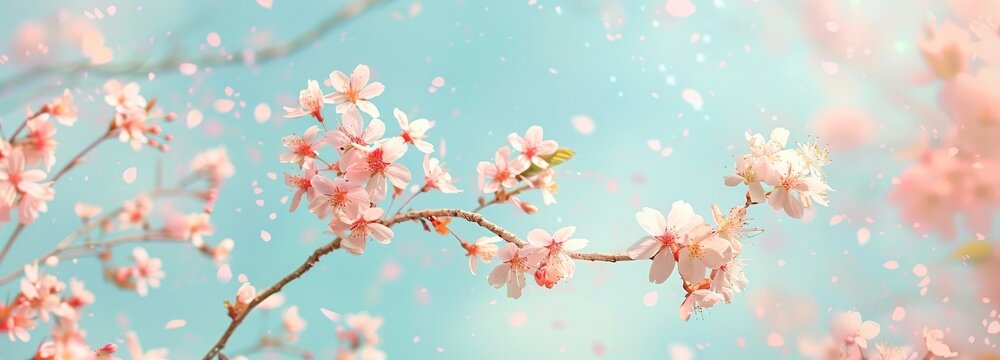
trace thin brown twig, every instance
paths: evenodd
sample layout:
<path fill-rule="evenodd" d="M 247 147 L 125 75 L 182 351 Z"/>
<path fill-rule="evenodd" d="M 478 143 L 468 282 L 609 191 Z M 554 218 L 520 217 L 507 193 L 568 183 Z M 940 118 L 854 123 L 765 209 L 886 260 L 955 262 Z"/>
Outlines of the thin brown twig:
<path fill-rule="evenodd" d="M 483 209 L 489 206 L 506 202 L 512 197 L 532 188 L 530 185 L 526 184 L 508 193 L 499 193 L 503 195 L 496 194 L 495 192 L 493 200 L 483 203 L 477 207 L 472 210 L 472 212 L 478 212 Z"/>
<path fill-rule="evenodd" d="M 26 83 L 36 76 L 48 74 L 72 74 L 86 71 L 92 74 L 113 76 L 118 75 L 145 75 L 151 72 L 159 72 L 178 71 L 181 63 L 192 63 L 202 67 L 211 66 L 226 66 L 244 63 L 252 59 L 257 64 L 261 64 L 302 51 L 335 28 L 378 6 L 389 2 L 391 0 L 356 0 L 343 6 L 336 12 L 325 18 L 310 29 L 287 42 L 269 46 L 256 51 L 219 54 L 209 54 L 193 57 L 186 57 L 179 54 L 171 54 L 158 61 L 150 63 L 144 59 L 100 65 L 94 65 L 87 59 L 52 65 L 36 65 L 0 82 L 0 93 L 4 93 L 12 88 Z"/>
<path fill-rule="evenodd" d="M 46 111 L 45 106 L 33 114 L 27 117 L 15 130 L 11 135 L 8 141 L 12 143 L 20 132 L 24 129 L 29 121 L 37 117 Z"/>
<path fill-rule="evenodd" d="M 57 181 L 76 165 L 82 162 L 83 157 L 87 155 L 91 151 L 104 141 L 111 138 L 113 131 L 109 131 L 89 144 L 77 154 L 59 170 L 58 170 L 52 178 L 53 185 Z"/>
<path fill-rule="evenodd" d="M 329 243 L 315 250 L 306 260 L 303 264 L 258 295 L 248 304 L 246 309 L 238 314 L 231 322 L 221 337 L 202 359 L 209 360 L 221 354 L 221 351 L 237 328 L 251 311 L 262 302 L 274 294 L 279 292 L 284 286 L 305 274 L 308 271 L 319 261 L 321 257 L 340 248 L 341 240 L 339 237 Z"/>
<path fill-rule="evenodd" d="M 97 218 L 89 220 L 83 224 L 76 230 L 68 235 L 51 250 L 47 253 L 35 259 L 31 262 L 43 262 L 51 256 L 59 256 L 69 244 L 85 234 L 104 224 L 108 221 L 117 216 L 123 211 L 123 207 L 118 207 Z M 155 189 L 145 194 L 151 197 L 174 196 L 192 195 L 191 196 L 197 197 L 196 193 L 188 191 L 180 187 L 172 188 Z M 0 286 L 20 277 L 24 273 L 19 269 L 0 278 Z"/>
<path fill-rule="evenodd" d="M 233 319 L 221 337 L 202 359 L 209 360 L 217 356 L 222 357 L 221 352 L 236 329 L 257 305 L 272 295 L 278 292 L 286 285 L 302 276 L 318 262 L 322 256 L 340 248 L 341 238 L 338 237 L 331 242 L 315 250 L 303 264 L 261 293 L 249 304 L 247 308 Z M 429 209 L 405 212 L 380 221 L 384 226 L 391 227 L 402 222 L 413 221 L 434 217 L 444 217 L 459 218 L 478 225 L 509 243 L 522 247 L 527 244 L 524 240 L 502 227 L 488 220 L 478 212 L 459 209 Z M 645 260 L 650 259 L 634 259 L 626 254 L 582 253 L 570 253 L 570 257 L 578 260 L 608 262 L 612 263 L 628 261 Z M 494 200 L 475 209 L 481 209 L 489 204 L 503 202 Z M 510 194 L 516 194 L 528 187 L 521 187 Z M 745 207 L 757 204 L 748 201 Z"/>
<path fill-rule="evenodd" d="M 114 132 L 109 130 L 78 153 L 65 165 L 58 171 L 51 181 L 50 186 L 53 186 L 58 180 L 78 163 L 81 161 L 84 156 L 95 148 L 102 142 L 110 137 L 110 135 Z M 4 259 L 21 233 L 22 233 L 26 225 L 20 222 L 5 244 L 2 250 L 0 250 L 0 264 L 2 264 Z M 16 131 L 12 138 L 16 137 L 17 133 Z"/>
<path fill-rule="evenodd" d="M 12 247 L 13 243 L 20 234 L 24 230 L 25 226 L 23 223 L 19 223 L 5 244 L 0 252 L 0 265 Z"/>

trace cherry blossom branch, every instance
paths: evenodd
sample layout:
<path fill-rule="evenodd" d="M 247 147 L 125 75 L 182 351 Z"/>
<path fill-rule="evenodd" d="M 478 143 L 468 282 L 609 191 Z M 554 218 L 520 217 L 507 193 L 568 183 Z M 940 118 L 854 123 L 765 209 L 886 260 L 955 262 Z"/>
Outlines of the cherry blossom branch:
<path fill-rule="evenodd" d="M 76 230 L 68 235 L 51 250 L 47 253 L 27 263 L 43 262 L 50 257 L 55 256 L 59 256 L 70 249 L 69 245 L 76 240 L 85 234 L 106 223 L 124 211 L 124 207 L 119 207 L 97 218 L 89 220 L 83 224 Z M 146 194 L 152 198 L 168 196 L 181 196 L 188 195 L 197 197 L 197 194 L 186 190 L 181 187 L 174 188 L 156 189 Z M 0 279 L 0 286 L 8 283 L 18 278 L 23 275 L 23 271 L 19 268 Z M 109 247 L 125 242 L 113 242 L 105 241 L 105 242 L 89 244 L 95 248 L 101 246 Z M 204 251 L 200 247 L 199 250 Z"/>
<path fill-rule="evenodd" d="M 55 174 L 52 178 L 52 182 L 53 184 L 78 164 L 82 163 L 83 157 L 93 150 L 104 141 L 112 138 L 115 130 L 109 130 L 89 144 L 60 169 Z"/>
<path fill-rule="evenodd" d="M 480 197 L 480 205 L 472 210 L 472 212 L 478 212 L 487 207 L 492 205 L 504 203 L 510 199 L 510 197 L 515 196 L 529 189 L 531 189 L 531 185 L 524 185 L 509 192 L 502 192 L 494 193 L 494 197 L 491 201 L 487 202 Z"/>
<path fill-rule="evenodd" d="M 65 165 L 58 171 L 51 181 L 52 186 L 65 174 L 81 161 L 83 157 L 105 140 L 109 139 L 113 131 L 109 130 L 78 153 Z M 9 238 L 0 252 L 0 264 L 2 264 L 4 259 L 21 233 L 27 225 L 19 223 Z M 11 137 L 12 141 L 24 126 L 23 124 Z M 44 110 L 44 109 L 27 119 L 34 118 Z M 28 120 L 24 120 L 26 125 Z"/>
<path fill-rule="evenodd" d="M 344 24 L 380 5 L 390 2 L 390 0 L 357 0 L 343 6 L 336 12 L 322 20 L 310 29 L 287 42 L 269 46 L 259 50 L 228 54 L 208 54 L 201 56 L 187 58 L 177 53 L 169 55 L 157 62 L 149 63 L 144 60 L 139 60 L 94 66 L 89 59 L 53 65 L 36 65 L 1 82 L 0 83 L 0 94 L 17 86 L 28 83 L 35 76 L 51 74 L 72 74 L 85 71 L 109 76 L 128 75 L 145 75 L 151 72 L 166 72 L 178 71 L 180 64 L 191 63 L 201 66 L 228 66 L 252 61 L 258 64 L 264 63 L 297 53 L 311 45 L 335 28 Z"/>
<path fill-rule="evenodd" d="M 314 266 L 325 255 L 341 248 L 341 238 L 338 237 L 329 243 L 313 251 L 303 264 L 258 295 L 248 304 L 246 308 L 233 318 L 230 324 L 220 338 L 213 347 L 202 359 L 209 360 L 217 356 L 224 358 L 220 353 L 227 343 L 229 339 L 250 312 L 258 305 L 269 297 L 281 291 L 284 286 L 302 276 Z"/>
<path fill-rule="evenodd" d="M 8 239 L 0 252 L 0 264 L 2 264 L 3 260 L 6 256 L 17 238 L 24 229 L 26 224 L 19 223 Z"/>
<path fill-rule="evenodd" d="M 258 305 L 272 295 L 278 292 L 286 285 L 299 278 L 311 269 L 323 256 L 340 248 L 341 238 L 338 237 L 333 241 L 315 250 L 306 260 L 303 264 L 261 293 L 248 304 L 247 308 L 234 318 L 221 337 L 203 359 L 209 360 L 218 355 L 225 346 L 229 339 L 250 312 Z M 424 210 L 411 211 L 382 220 L 382 224 L 389 227 L 407 221 L 412 221 L 434 217 L 448 217 L 459 218 L 478 225 L 496 235 L 507 242 L 515 244 L 520 247 L 528 244 L 516 235 L 496 224 L 488 220 L 482 215 L 476 212 L 458 209 L 430 209 Z M 631 261 L 635 260 L 624 254 L 578 253 L 572 253 L 571 257 L 575 259 L 590 261 L 616 262 Z"/>
<path fill-rule="evenodd" d="M 12 143 L 17 136 L 26 126 L 28 121 L 37 117 L 46 111 L 44 107 L 33 114 L 27 117 L 15 130 L 11 135 L 9 141 Z"/>

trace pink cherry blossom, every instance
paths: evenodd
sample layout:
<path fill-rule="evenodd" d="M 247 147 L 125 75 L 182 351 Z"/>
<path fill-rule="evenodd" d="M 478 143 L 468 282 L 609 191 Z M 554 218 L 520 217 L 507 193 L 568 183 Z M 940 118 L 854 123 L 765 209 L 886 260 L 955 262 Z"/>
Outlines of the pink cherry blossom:
<path fill-rule="evenodd" d="M 796 165 L 791 162 L 780 162 L 773 174 L 765 179 L 768 184 L 775 187 L 768 198 L 768 203 L 776 210 L 783 210 L 792 218 L 801 218 L 805 208 L 809 208 L 813 202 L 826 206 L 826 192 L 831 189 L 819 178 L 808 174 L 796 169 Z"/>
<path fill-rule="evenodd" d="M 214 234 L 214 226 L 210 223 L 210 214 L 202 212 L 203 213 L 195 213 L 187 215 L 174 215 L 169 218 L 165 228 L 168 234 L 172 237 L 180 239 L 189 239 L 195 247 L 200 247 L 205 244 L 204 237 Z"/>
<path fill-rule="evenodd" d="M 665 282 L 672 273 L 676 263 L 675 252 L 682 245 L 690 242 L 688 238 L 697 234 L 704 234 L 706 225 L 701 216 L 695 214 L 691 205 L 682 201 L 675 201 L 672 205 L 671 209 L 666 219 L 657 209 L 645 208 L 636 214 L 636 218 L 639 224 L 649 235 L 640 239 L 627 249 L 627 253 L 631 259 L 653 259 L 649 274 L 649 281 L 657 284 Z"/>
<path fill-rule="evenodd" d="M 756 157 L 763 157 L 768 158 L 776 155 L 785 148 L 790 132 L 784 128 L 774 128 L 770 134 L 769 138 L 765 139 L 762 134 L 756 134 L 752 135 L 748 132 L 744 134 L 749 147 L 751 156 Z"/>
<path fill-rule="evenodd" d="M 349 182 L 342 178 L 336 178 L 332 180 L 320 175 L 316 175 L 311 178 L 311 188 L 313 191 L 313 196 L 309 197 L 310 204 L 308 209 L 320 219 L 348 211 L 354 211 L 361 208 L 367 208 L 369 203 L 369 194 L 356 182 Z"/>
<path fill-rule="evenodd" d="M 86 289 L 84 282 L 71 278 L 70 283 L 70 288 L 71 292 L 70 297 L 65 301 L 68 305 L 74 308 L 79 308 L 93 303 L 95 299 L 95 295 Z"/>
<path fill-rule="evenodd" d="M 743 206 L 738 206 L 731 208 L 728 214 L 724 215 L 717 205 L 712 205 L 711 209 L 716 226 L 716 233 L 721 237 L 730 241 L 734 252 L 738 253 L 742 251 L 742 241 L 747 233 L 761 232 L 761 229 L 752 228 L 748 227 L 747 207 Z"/>
<path fill-rule="evenodd" d="M 43 164 L 48 172 L 55 162 L 55 153 L 58 143 L 53 139 L 56 132 L 56 127 L 44 115 L 33 118 L 27 121 L 28 134 L 25 139 L 25 143 L 23 147 L 24 155 L 28 164 L 33 165 Z"/>
<path fill-rule="evenodd" d="M 236 298 L 237 303 L 246 305 L 253 301 L 257 296 L 255 287 L 254 287 L 248 282 L 244 282 L 237 291 Z"/>
<path fill-rule="evenodd" d="M 132 268 L 132 274 L 134 277 L 136 290 L 139 295 L 144 297 L 148 294 L 149 288 L 158 288 L 160 284 L 160 280 L 166 275 L 162 270 L 162 261 L 157 258 L 151 258 L 146 250 L 140 247 L 136 247 L 133 251 L 133 258 L 135 262 Z"/>
<path fill-rule="evenodd" d="M 542 196 L 544 204 L 549 205 L 556 203 L 555 196 L 554 196 L 559 190 L 559 186 L 555 180 L 555 173 L 553 169 L 549 168 L 544 170 L 543 170 L 531 178 L 529 182 L 530 186 L 539 190 Z"/>
<path fill-rule="evenodd" d="M 211 249 L 211 254 L 214 260 L 218 263 L 224 262 L 226 260 L 233 249 L 235 244 L 232 239 L 227 238 L 222 240 L 217 246 Z"/>
<path fill-rule="evenodd" d="M 111 343 L 109 343 L 99 348 L 94 350 L 94 355 L 96 355 L 98 360 L 111 360 L 114 358 L 113 355 L 118 349 L 118 345 Z"/>
<path fill-rule="evenodd" d="M 710 290 L 700 289 L 687 294 L 679 309 L 680 318 L 685 321 L 689 320 L 692 313 L 707 308 L 711 307 L 723 300 L 721 296 Z"/>
<path fill-rule="evenodd" d="M 201 174 L 207 177 L 214 183 L 218 183 L 234 175 L 235 168 L 229 158 L 226 148 L 222 146 L 205 150 L 197 154 L 191 162 L 190 166 L 191 170 L 195 173 Z"/>
<path fill-rule="evenodd" d="M 537 264 L 541 259 L 542 255 L 533 249 L 518 248 L 515 244 L 509 243 L 500 249 L 498 255 L 500 264 L 492 270 L 488 276 L 488 283 L 496 289 L 507 285 L 507 296 L 516 299 L 521 296 L 523 289 L 526 285 L 525 278 L 525 273 L 532 272 L 537 268 Z"/>
<path fill-rule="evenodd" d="M 282 325 L 286 332 L 289 342 L 294 342 L 298 340 L 299 334 L 306 328 L 306 323 L 299 315 L 297 306 L 291 306 L 282 313 Z"/>
<path fill-rule="evenodd" d="M 457 189 L 454 184 L 455 181 L 437 158 L 431 158 L 429 154 L 425 154 L 423 165 L 423 170 L 425 174 L 425 183 L 422 188 L 422 191 L 427 191 L 434 189 L 448 194 L 461 192 L 461 190 Z"/>
<path fill-rule="evenodd" d="M 304 167 L 302 175 L 285 173 L 285 184 L 295 191 L 290 206 L 290 211 L 294 212 L 297 208 L 301 201 L 301 198 L 305 195 L 307 199 L 312 199 L 315 194 L 315 190 L 312 186 L 311 181 L 317 173 L 317 170 L 313 167 Z"/>
<path fill-rule="evenodd" d="M 435 125 L 427 119 L 420 119 L 409 121 L 407 115 L 396 107 L 393 112 L 402 131 L 401 136 L 406 143 L 412 144 L 420 151 L 426 154 L 434 153 L 434 146 L 425 140 L 427 136 L 426 132 Z"/>
<path fill-rule="evenodd" d="M 143 349 L 135 332 L 130 331 L 126 335 L 126 345 L 132 359 L 135 360 L 168 360 L 169 351 L 164 348 L 158 348 L 143 352 Z"/>
<path fill-rule="evenodd" d="M 118 108 L 118 112 L 124 109 L 139 109 L 147 107 L 146 99 L 139 94 L 140 87 L 137 83 L 133 82 L 126 84 L 122 84 L 116 80 L 112 79 L 105 83 L 103 87 L 105 94 L 106 92 L 105 100 L 107 104 Z"/>
<path fill-rule="evenodd" d="M 384 85 L 379 82 L 368 83 L 370 76 L 370 71 L 367 65 L 361 64 L 356 67 L 349 78 L 343 73 L 339 71 L 334 71 L 329 75 L 329 79 L 335 91 L 327 95 L 322 99 L 325 103 L 337 104 L 336 112 L 342 114 L 357 109 L 377 118 L 380 114 L 376 106 L 370 102 L 371 99 L 380 95 L 384 90 Z"/>
<path fill-rule="evenodd" d="M 6 332 L 10 341 L 15 341 L 28 342 L 31 337 L 29 331 L 33 329 L 37 326 L 36 321 L 37 316 L 35 311 L 29 306 L 27 302 L 18 303 L 7 306 L 0 301 L 0 312 L 4 312 L 8 314 L 5 321 L 0 321 L 0 332 Z"/>
<path fill-rule="evenodd" d="M 345 323 L 352 329 L 363 336 L 366 344 L 372 346 L 379 345 L 380 339 L 377 332 L 383 323 L 383 319 L 380 317 L 371 316 L 368 312 L 362 312 L 357 314 L 347 314 L 345 317 Z"/>
<path fill-rule="evenodd" d="M 388 244 L 393 236 L 393 231 L 389 228 L 379 222 L 384 212 L 382 208 L 372 207 L 363 211 L 359 210 L 350 210 L 334 218 L 334 221 L 330 223 L 331 229 L 336 232 L 349 231 L 348 235 L 342 242 L 343 248 L 353 254 L 358 255 L 362 254 L 366 246 L 367 240 L 370 237 L 383 244 Z"/>
<path fill-rule="evenodd" d="M 57 279 L 55 276 L 39 273 L 38 264 L 36 263 L 24 266 L 25 277 L 21 279 L 20 288 L 22 296 L 27 300 L 27 304 L 38 314 L 43 321 L 49 321 L 51 314 L 61 317 L 68 315 L 71 310 L 68 305 L 63 302 L 60 294 L 65 288 L 65 284 Z"/>
<path fill-rule="evenodd" d="M 853 311 L 847 311 L 847 312 L 839 314 L 832 319 L 832 328 L 831 333 L 835 340 L 842 341 L 846 344 L 856 344 L 864 349 L 868 349 L 868 340 L 874 339 L 880 332 L 880 325 L 873 321 L 863 321 L 859 312 Z"/>
<path fill-rule="evenodd" d="M 927 351 L 932 355 L 944 358 L 950 358 L 957 357 L 958 353 L 951 350 L 951 349 L 948 345 L 943 343 L 944 332 L 938 329 L 927 329 L 926 326 L 923 330 L 923 335 Z"/>
<path fill-rule="evenodd" d="M 736 163 L 736 174 L 730 175 L 725 178 L 726 185 L 735 186 L 741 183 L 747 184 L 749 188 L 749 194 L 753 202 L 758 203 L 764 201 L 766 195 L 761 183 L 774 174 L 773 165 L 791 155 L 788 150 L 784 150 L 789 133 L 788 129 L 780 128 L 772 129 L 769 139 L 765 139 L 762 134 L 745 134 L 750 152 L 740 157 Z"/>
<path fill-rule="evenodd" d="M 335 148 L 342 153 L 354 148 L 367 149 L 384 135 L 385 131 L 385 124 L 379 119 L 372 119 L 366 128 L 362 129 L 363 123 L 360 113 L 352 110 L 343 114 L 341 121 L 337 129 L 326 133 L 324 136 L 323 141 Z"/>
<path fill-rule="evenodd" d="M 147 114 L 145 108 L 125 108 L 115 114 L 115 127 L 119 129 L 118 137 L 120 142 L 129 142 L 134 150 L 139 150 L 143 144 L 150 143 L 145 134 L 151 130 L 146 126 Z"/>
<path fill-rule="evenodd" d="M 558 143 L 553 140 L 543 140 L 543 130 L 541 126 L 534 125 L 530 127 L 523 138 L 518 133 L 512 133 L 508 135 L 508 140 L 513 148 L 521 153 L 518 158 L 534 164 L 540 168 L 544 169 L 548 167 L 548 162 L 542 158 L 554 154 L 558 149 Z"/>
<path fill-rule="evenodd" d="M 492 193 L 504 188 L 510 188 L 515 186 L 519 180 L 518 176 L 530 167 L 530 162 L 525 158 L 520 156 L 512 160 L 510 159 L 511 151 L 509 147 L 503 146 L 496 152 L 493 164 L 485 161 L 479 163 L 477 167 L 477 171 L 479 175 L 479 189 L 484 193 Z"/>
<path fill-rule="evenodd" d="M 119 217 L 119 221 L 121 224 L 121 229 L 123 230 L 134 227 L 139 227 L 146 223 L 146 219 L 152 210 L 152 201 L 147 195 L 141 195 L 134 199 L 125 201 L 122 206 L 122 211 Z"/>
<path fill-rule="evenodd" d="M 500 248 L 495 243 L 503 241 L 501 238 L 495 236 L 493 237 L 481 237 L 474 243 L 469 243 L 463 242 L 462 245 L 466 250 L 469 264 L 469 268 L 472 275 L 476 275 L 477 265 L 477 259 L 479 259 L 485 263 L 490 263 Z"/>
<path fill-rule="evenodd" d="M 77 120 L 77 109 L 73 102 L 73 97 L 68 88 L 64 90 L 63 94 L 59 97 L 52 100 L 46 107 L 46 111 L 54 117 L 61 124 L 65 126 L 72 126 Z"/>
<path fill-rule="evenodd" d="M 700 282 L 706 278 L 705 274 L 707 269 L 717 269 L 733 260 L 733 250 L 730 241 L 720 237 L 707 225 L 693 228 L 687 237 L 679 242 L 682 246 L 677 254 L 679 264 L 678 271 L 684 280 L 693 283 Z"/>
<path fill-rule="evenodd" d="M 713 279 L 711 286 L 711 290 L 721 295 L 727 304 L 732 303 L 735 294 L 743 291 L 750 284 L 745 275 L 744 270 L 745 265 L 743 261 L 739 259 L 733 259 L 723 266 L 719 267 L 718 272 Z"/>
<path fill-rule="evenodd" d="M 367 181 L 366 189 L 370 195 L 373 203 L 384 199 L 387 191 L 386 179 L 398 188 L 405 188 L 411 179 L 411 173 L 405 166 L 394 163 L 405 154 L 407 147 L 401 138 L 395 137 L 379 143 L 369 150 L 365 150 L 353 156 L 349 163 L 347 170 L 347 180 L 354 182 Z"/>
<path fill-rule="evenodd" d="M 47 202 L 54 198 L 55 190 L 51 188 L 51 182 L 40 183 L 46 176 L 45 172 L 37 169 L 25 170 L 25 158 L 20 149 L 14 149 L 10 155 L 0 161 L 0 207 L 3 214 L 0 218 L 9 221 L 9 210 L 16 205 L 18 209 L 19 222 L 23 224 L 30 224 L 34 222 L 39 212 L 47 212 Z"/>
<path fill-rule="evenodd" d="M 303 168 L 306 162 L 310 163 L 319 155 L 317 151 L 322 143 L 314 139 L 319 130 L 319 126 L 310 126 L 302 136 L 291 135 L 282 138 L 282 143 L 290 151 L 281 154 L 279 160 L 283 163 L 294 163 Z"/>
<path fill-rule="evenodd" d="M 48 202 L 54 198 L 55 191 L 47 184 L 43 187 L 44 195 L 40 197 L 36 197 L 31 195 L 27 195 L 23 196 L 18 204 L 18 215 L 19 223 L 24 224 L 32 224 L 37 220 L 39 213 L 46 212 L 48 211 Z"/>
<path fill-rule="evenodd" d="M 736 173 L 725 177 L 724 181 L 727 186 L 736 186 L 742 183 L 748 185 L 748 192 L 753 202 L 758 203 L 763 201 L 766 197 L 766 192 L 762 184 L 763 180 L 757 173 L 769 166 L 767 158 L 759 158 L 745 157 L 736 163 Z"/>
<path fill-rule="evenodd" d="M 535 229 L 529 232 L 527 238 L 529 244 L 532 249 L 536 250 L 541 257 L 546 269 L 545 273 L 547 282 L 554 283 L 563 278 L 571 278 L 575 271 L 575 264 L 570 256 L 570 251 L 577 251 L 587 246 L 589 241 L 584 239 L 570 239 L 577 228 L 569 226 L 558 229 L 553 235 L 541 229 Z"/>
<path fill-rule="evenodd" d="M 300 104 L 300 108 L 284 107 L 285 113 L 284 118 L 296 118 L 306 116 L 311 116 L 321 123 L 325 120 L 322 114 L 324 95 L 316 80 L 308 80 L 306 89 L 300 91 L 299 100 Z"/>

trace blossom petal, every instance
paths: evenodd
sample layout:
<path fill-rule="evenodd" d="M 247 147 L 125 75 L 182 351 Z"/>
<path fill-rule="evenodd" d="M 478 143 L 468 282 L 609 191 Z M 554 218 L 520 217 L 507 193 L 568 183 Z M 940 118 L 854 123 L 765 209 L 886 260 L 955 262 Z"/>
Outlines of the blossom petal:
<path fill-rule="evenodd" d="M 660 253 L 653 257 L 653 261 L 649 273 L 649 280 L 654 283 L 660 284 L 666 281 L 673 271 L 676 262 L 671 251 L 667 250 L 658 252 Z"/>

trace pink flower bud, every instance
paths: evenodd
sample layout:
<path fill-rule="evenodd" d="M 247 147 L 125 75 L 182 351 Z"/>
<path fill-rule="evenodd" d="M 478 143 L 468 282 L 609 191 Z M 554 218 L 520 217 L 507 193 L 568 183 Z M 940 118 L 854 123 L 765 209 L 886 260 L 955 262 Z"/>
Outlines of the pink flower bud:
<path fill-rule="evenodd" d="M 241 286 L 237 292 L 236 299 L 238 303 L 243 304 L 249 304 L 256 296 L 256 289 L 247 282 Z"/>
<path fill-rule="evenodd" d="M 96 355 L 109 355 L 114 353 L 117 351 L 118 347 L 117 345 L 112 343 L 109 343 L 95 350 Z"/>
<path fill-rule="evenodd" d="M 171 112 L 166 115 L 165 120 L 169 122 L 174 120 L 177 118 L 177 114 L 175 112 Z"/>

